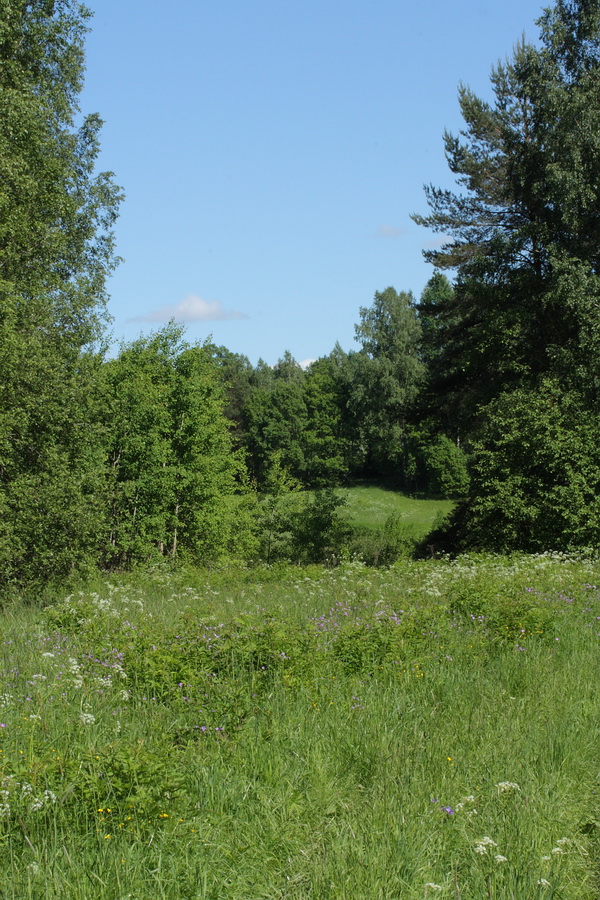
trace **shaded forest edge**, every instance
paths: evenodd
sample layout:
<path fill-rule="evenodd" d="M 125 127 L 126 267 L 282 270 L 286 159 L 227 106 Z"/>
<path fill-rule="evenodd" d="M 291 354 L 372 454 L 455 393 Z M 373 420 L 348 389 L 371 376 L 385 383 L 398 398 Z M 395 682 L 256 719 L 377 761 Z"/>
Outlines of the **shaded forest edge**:
<path fill-rule="evenodd" d="M 212 344 L 189 345 L 175 323 L 122 347 L 114 359 L 107 355 L 106 283 L 117 262 L 112 231 L 122 197 L 111 173 L 96 173 L 101 121 L 96 114 L 80 119 L 78 104 L 84 74 L 84 43 L 89 13 L 73 0 L 17 2 L 1 7 L 0 84 L 0 589 L 5 590 L 170 558 L 201 566 L 261 560 L 332 561 L 352 552 L 379 565 L 415 548 L 401 521 L 381 523 L 388 544 L 369 549 L 340 515 L 340 485 L 376 479 L 408 494 L 456 499 L 453 517 L 421 542 L 420 553 L 523 550 L 531 552 L 596 547 L 600 536 L 599 316 L 600 268 L 600 2 L 558 0 L 539 17 L 539 44 L 519 43 L 510 59 L 492 69 L 493 103 L 484 102 L 465 86 L 458 88 L 464 127 L 459 136 L 444 134 L 446 156 L 461 192 L 425 188 L 430 212 L 414 221 L 442 234 L 445 244 L 425 253 L 435 270 L 421 297 L 389 287 L 375 293 L 372 305 L 360 309 L 355 334 L 360 349 L 348 352 L 338 346 L 304 371 L 287 352 L 273 368 Z"/>

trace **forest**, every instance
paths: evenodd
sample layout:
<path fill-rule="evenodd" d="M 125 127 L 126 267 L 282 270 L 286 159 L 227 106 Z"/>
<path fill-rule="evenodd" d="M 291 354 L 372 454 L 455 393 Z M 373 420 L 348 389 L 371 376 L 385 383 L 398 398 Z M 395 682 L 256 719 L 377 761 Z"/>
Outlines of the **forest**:
<path fill-rule="evenodd" d="M 341 497 L 333 487 L 376 480 L 412 495 L 454 498 L 454 514 L 426 539 L 431 552 L 550 550 L 597 546 L 600 529 L 598 395 L 600 133 L 598 3 L 559 1 L 540 17 L 540 46 L 522 43 L 491 74 L 495 102 L 486 103 L 463 85 L 458 92 L 464 127 L 459 135 L 444 134 L 445 151 L 458 191 L 426 188 L 429 213 L 413 219 L 444 236 L 442 248 L 425 253 L 434 271 L 421 297 L 387 286 L 356 314 L 358 350 L 346 351 L 338 345 L 303 371 L 287 351 L 273 368 L 214 344 L 189 345 L 175 322 L 110 354 L 107 345 L 107 282 L 118 261 L 112 231 L 122 197 L 112 174 L 96 172 L 101 120 L 95 113 L 76 123 L 84 70 L 84 42 L 89 12 L 71 1 L 4 3 L 1 14 L 0 221 L 0 508 L 0 578 L 4 589 L 169 558 L 201 565 L 273 557 L 318 561 L 343 553 L 345 536 L 336 523 Z M 279 498 L 304 491 L 302 504 L 289 507 Z"/>

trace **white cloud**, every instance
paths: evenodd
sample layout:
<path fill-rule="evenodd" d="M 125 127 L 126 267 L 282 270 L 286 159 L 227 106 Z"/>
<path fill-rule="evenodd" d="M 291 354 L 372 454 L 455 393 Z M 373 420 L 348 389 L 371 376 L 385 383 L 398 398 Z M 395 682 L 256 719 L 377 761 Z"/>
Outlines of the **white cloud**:
<path fill-rule="evenodd" d="M 304 370 L 306 370 L 312 363 L 316 361 L 315 359 L 311 358 L 303 360 L 299 364 L 300 368 Z"/>
<path fill-rule="evenodd" d="M 189 294 L 177 304 L 166 304 L 155 310 L 129 319 L 128 322 L 167 322 L 172 319 L 182 323 L 203 321 L 208 322 L 248 318 L 244 313 L 237 311 L 224 309 L 219 301 L 207 301 L 195 294 Z"/>
<path fill-rule="evenodd" d="M 400 228 L 387 224 L 381 224 L 376 231 L 375 236 L 379 238 L 392 239 L 397 238 L 406 234 L 406 229 Z"/>

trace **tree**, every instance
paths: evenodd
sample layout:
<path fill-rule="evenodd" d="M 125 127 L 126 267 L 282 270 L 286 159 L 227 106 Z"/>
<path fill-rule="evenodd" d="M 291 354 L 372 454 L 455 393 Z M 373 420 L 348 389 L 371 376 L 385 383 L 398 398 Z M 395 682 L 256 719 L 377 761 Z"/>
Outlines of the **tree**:
<path fill-rule="evenodd" d="M 490 404 L 480 438 L 474 443 L 471 464 L 473 488 L 470 504 L 461 513 L 465 520 L 458 540 L 462 549 L 487 548 L 499 553 L 516 548 L 532 552 L 580 547 L 597 547 L 600 540 L 600 452 L 598 448 L 598 426 L 581 397 L 573 393 L 565 393 L 557 381 L 547 380 L 534 391 L 521 389 L 500 396 Z"/>
<path fill-rule="evenodd" d="M 449 166 L 465 193 L 425 188 L 432 214 L 414 217 L 417 222 L 453 237 L 439 250 L 426 251 L 425 256 L 438 267 L 457 270 L 456 291 L 438 306 L 444 359 L 454 359 L 452 387 L 463 395 L 461 417 L 470 426 L 477 420 L 477 409 L 502 391 L 526 384 L 534 385 L 551 372 L 569 380 L 579 370 L 579 386 L 597 375 L 589 357 L 590 344 L 596 340 L 600 295 L 600 228 L 597 212 L 600 195 L 600 148 L 596 137 L 600 127 L 599 2 L 560 0 L 541 17 L 541 47 L 519 43 L 509 63 L 496 65 L 491 74 L 496 101 L 492 106 L 476 97 L 468 87 L 460 86 L 459 101 L 466 126 L 459 138 L 446 132 L 444 139 Z"/>
<path fill-rule="evenodd" d="M 444 139 L 448 163 L 464 192 L 426 188 L 431 214 L 414 220 L 452 237 L 442 248 L 425 254 L 440 269 L 456 269 L 455 292 L 437 305 L 439 360 L 448 363 L 444 390 L 462 434 L 478 448 L 470 499 L 459 517 L 465 528 L 477 528 L 475 512 L 485 494 L 488 513 L 508 514 L 501 483 L 514 485 L 527 471 L 527 431 L 511 434 L 522 450 L 488 443 L 501 416 L 514 423 L 522 415 L 524 395 L 532 401 L 552 384 L 554 401 L 574 409 L 586 409 L 590 423 L 598 422 L 600 395 L 599 345 L 600 327 L 600 143 L 600 4 L 597 0 L 559 0 L 540 17 L 540 46 L 519 43 L 510 61 L 494 67 L 491 78 L 496 102 L 487 104 L 462 85 L 458 96 L 466 126 L 459 137 L 446 133 Z M 560 519 L 585 541 L 592 532 L 581 510 L 580 527 L 575 525 L 568 490 L 546 491 L 539 480 L 532 479 L 546 499 L 541 505 Z M 595 462 L 600 436 L 587 430 L 572 431 L 573 444 L 581 455 L 582 477 L 591 479 L 580 497 L 595 490 Z M 529 525 L 536 531 L 525 540 L 522 528 L 504 529 L 503 547 L 540 545 L 550 538 L 543 528 L 543 517 L 533 516 Z M 483 457 L 496 474 L 494 491 L 485 487 L 478 468 Z M 571 429 L 568 418 L 559 416 L 555 446 L 563 445 Z M 566 528 L 557 531 L 552 541 L 566 540 Z M 485 546 L 487 533 L 479 531 L 479 541 Z M 574 469 L 568 469 L 572 488 L 575 484 Z"/>
<path fill-rule="evenodd" d="M 256 388 L 251 395 L 245 409 L 245 445 L 248 455 L 249 470 L 259 485 L 263 486 L 268 479 L 268 474 L 275 452 L 279 453 L 278 462 L 291 477 L 301 480 L 305 465 L 303 434 L 307 424 L 307 412 L 304 398 L 303 371 L 298 368 L 300 375 L 296 375 L 291 368 L 286 367 L 286 372 L 294 374 L 290 379 L 286 376 L 274 378 L 270 385 Z"/>
<path fill-rule="evenodd" d="M 118 358 L 105 363 L 105 417 L 108 427 L 107 484 L 108 532 L 105 562 L 119 566 L 160 554 L 174 558 L 182 554 L 197 562 L 212 562 L 231 556 L 244 556 L 249 544 L 248 524 L 240 497 L 244 474 L 241 458 L 233 449 L 217 367 L 211 346 L 189 346 L 184 342 L 182 329 L 172 324 L 148 338 L 142 338 L 122 348 Z"/>
<path fill-rule="evenodd" d="M 95 175 L 101 122 L 97 115 L 88 116 L 75 128 L 84 68 L 83 44 L 89 12 L 74 0 L 0 0 L 0 385 L 0 506 L 3 512 L 0 528 L 1 584 L 63 576 L 96 558 L 101 509 L 96 488 L 101 479 L 102 449 L 93 425 L 93 386 L 99 363 L 93 349 L 103 333 L 106 279 L 116 263 L 111 230 L 121 197 L 109 173 Z"/>
<path fill-rule="evenodd" d="M 403 444 L 407 411 L 417 396 L 424 369 L 419 357 L 420 326 L 416 313 L 414 299 L 410 292 L 398 292 L 391 286 L 384 291 L 375 293 L 372 307 L 360 308 L 360 322 L 355 328 L 357 340 L 363 345 L 361 351 L 349 355 L 346 366 L 347 376 L 347 408 L 361 437 L 353 442 L 362 447 L 365 468 L 372 474 L 398 476 L 401 471 L 404 451 Z"/>
<path fill-rule="evenodd" d="M 307 371 L 304 386 L 304 397 L 307 413 L 307 424 L 303 434 L 303 443 L 305 463 L 303 477 L 306 484 L 320 488 L 339 485 L 349 473 L 349 462 L 344 433 L 342 402 L 343 397 L 335 363 L 331 356 L 318 359 L 312 363 Z"/>

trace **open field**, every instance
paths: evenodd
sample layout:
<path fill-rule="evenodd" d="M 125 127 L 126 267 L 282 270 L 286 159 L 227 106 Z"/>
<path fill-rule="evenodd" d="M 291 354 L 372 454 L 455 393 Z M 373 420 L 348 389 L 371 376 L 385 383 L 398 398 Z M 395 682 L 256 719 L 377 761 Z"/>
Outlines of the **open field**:
<path fill-rule="evenodd" d="M 353 524 L 373 528 L 380 526 L 391 516 L 396 516 L 420 538 L 425 536 L 432 528 L 436 520 L 449 514 L 455 504 L 449 500 L 431 500 L 415 499 L 396 491 L 373 485 L 356 485 L 339 491 L 341 495 L 347 498 L 347 503 L 341 512 L 342 516 Z"/>
<path fill-rule="evenodd" d="M 283 567 L 250 570 L 154 574 L 110 579 L 42 610 L 19 605 L 5 609 L 1 623 L 0 770 L 0 898 L 247 900 L 410 900 L 424 897 L 589 900 L 599 895 L 600 563 L 552 555 L 399 563 L 388 571 L 348 563 L 335 569 Z"/>

